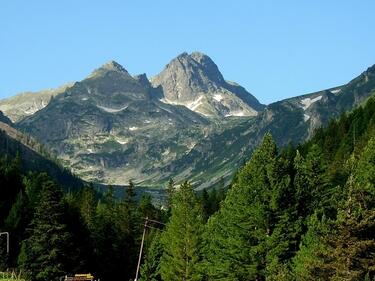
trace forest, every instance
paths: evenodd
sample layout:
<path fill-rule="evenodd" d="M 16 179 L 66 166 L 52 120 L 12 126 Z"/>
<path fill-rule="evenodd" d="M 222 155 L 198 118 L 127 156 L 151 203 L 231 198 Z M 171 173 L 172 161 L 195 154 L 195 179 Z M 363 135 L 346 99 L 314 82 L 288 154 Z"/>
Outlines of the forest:
<path fill-rule="evenodd" d="M 13 267 L 29 281 L 54 281 L 67 274 L 90 272 L 102 281 L 134 280 L 145 217 L 161 222 L 147 229 L 139 280 L 188 281 L 213 280 L 234 281 L 257 280 L 277 281 L 290 280 L 329 280 L 368 281 L 375 280 L 375 97 L 362 106 L 331 121 L 327 127 L 319 129 L 310 140 L 302 144 L 278 148 L 271 135 L 267 134 L 244 166 L 238 170 L 229 186 L 197 193 L 188 181 L 178 185 L 171 180 L 166 188 L 168 196 L 163 208 L 154 206 L 150 196 L 146 195 L 136 201 L 134 183 L 130 181 L 122 198 L 116 198 L 113 186 L 109 186 L 104 194 L 98 193 L 91 184 L 81 188 L 61 186 L 45 173 L 21 173 L 22 155 L 14 159 L 8 159 L 5 154 L 0 160 L 0 230 L 11 233 L 10 253 L 6 253 L 5 240 L 1 236 L 0 271 Z"/>

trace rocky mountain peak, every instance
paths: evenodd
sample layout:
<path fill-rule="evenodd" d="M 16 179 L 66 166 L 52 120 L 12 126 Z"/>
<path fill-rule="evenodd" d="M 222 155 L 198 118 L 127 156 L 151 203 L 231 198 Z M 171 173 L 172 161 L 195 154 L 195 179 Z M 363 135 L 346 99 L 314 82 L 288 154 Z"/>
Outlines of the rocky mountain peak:
<path fill-rule="evenodd" d="M 151 82 L 154 87 L 162 86 L 164 96 L 163 102 L 184 105 L 192 110 L 207 116 L 219 117 L 232 116 L 254 116 L 261 107 L 258 101 L 252 95 L 242 88 L 228 84 L 223 77 L 217 66 L 210 57 L 200 52 L 194 52 L 190 54 L 184 52 L 172 60 L 161 73 L 152 78 Z"/>
<path fill-rule="evenodd" d="M 138 81 L 141 85 L 148 87 L 151 87 L 151 84 L 146 74 L 144 73 L 142 74 L 141 74 L 134 76 L 134 79 Z"/>
<path fill-rule="evenodd" d="M 194 52 L 190 54 L 184 52 L 171 61 L 163 72 L 172 72 L 180 74 L 185 76 L 189 80 L 191 84 L 197 87 L 206 88 L 208 83 L 214 87 L 220 86 L 225 81 L 217 66 L 210 57 L 200 52 Z"/>
<path fill-rule="evenodd" d="M 130 75 L 126 69 L 121 65 L 115 61 L 112 60 L 104 64 L 100 67 L 93 71 L 90 77 L 101 75 L 103 75 L 109 72 L 115 72 L 119 73 L 124 74 L 127 76 L 131 76 Z"/>

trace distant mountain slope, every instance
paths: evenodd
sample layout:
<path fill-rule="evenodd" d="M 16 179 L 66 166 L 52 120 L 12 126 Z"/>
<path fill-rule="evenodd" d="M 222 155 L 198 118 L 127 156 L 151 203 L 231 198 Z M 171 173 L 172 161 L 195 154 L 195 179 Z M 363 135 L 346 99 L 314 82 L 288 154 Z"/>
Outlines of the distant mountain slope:
<path fill-rule="evenodd" d="M 327 125 L 330 120 L 337 117 L 344 112 L 352 110 L 371 96 L 375 94 L 375 65 L 345 85 L 314 93 L 288 99 L 271 104 L 261 113 L 257 117 L 248 120 L 240 119 L 234 125 L 223 131 L 212 134 L 203 142 L 198 144 L 186 155 L 165 169 L 172 168 L 175 175 L 186 175 L 186 171 L 189 171 L 188 177 L 202 188 L 210 186 L 222 177 L 230 177 L 238 167 L 250 158 L 252 151 L 261 141 L 265 133 L 270 132 L 281 147 L 291 143 L 297 144 L 309 138 L 317 128 Z"/>
<path fill-rule="evenodd" d="M 342 113 L 352 109 L 362 103 L 370 96 L 374 93 L 375 85 L 375 64 L 357 77 L 345 85 L 314 93 L 288 99 L 269 105 L 260 117 L 263 132 L 269 130 L 281 145 L 285 145 L 289 142 L 297 143 L 311 136 L 316 129 L 327 124 L 330 119 L 336 118 Z"/>
<path fill-rule="evenodd" d="M 38 143 L 35 139 L 22 133 L 11 127 L 7 124 L 0 122 L 0 155 L 10 157 L 8 158 L 14 159 L 18 154 L 21 158 L 22 165 L 21 169 L 25 172 L 31 171 L 40 172 L 45 172 L 55 179 L 61 185 L 71 189 L 83 187 L 83 182 L 79 179 L 71 174 L 68 170 L 58 165 L 53 161 L 49 159 L 46 153 L 48 153 L 43 146 Z"/>
<path fill-rule="evenodd" d="M 247 116 L 254 116 L 265 107 L 260 104 L 258 100 L 239 85 L 225 81 L 217 66 L 208 56 L 198 52 L 194 52 L 190 54 L 183 53 L 169 63 L 161 73 L 151 79 L 152 83 L 155 87 L 161 86 L 164 94 L 162 101 L 169 104 L 174 104 L 183 105 L 194 111 L 210 117 Z"/>
<path fill-rule="evenodd" d="M 29 92 L 21 93 L 11 97 L 4 99 L 0 100 L 0 110 L 14 122 L 18 122 L 25 117 L 33 114 L 46 106 L 50 101 L 53 97 L 65 91 L 69 87 L 73 85 L 70 83 L 55 89 L 49 89 L 36 92 Z"/>

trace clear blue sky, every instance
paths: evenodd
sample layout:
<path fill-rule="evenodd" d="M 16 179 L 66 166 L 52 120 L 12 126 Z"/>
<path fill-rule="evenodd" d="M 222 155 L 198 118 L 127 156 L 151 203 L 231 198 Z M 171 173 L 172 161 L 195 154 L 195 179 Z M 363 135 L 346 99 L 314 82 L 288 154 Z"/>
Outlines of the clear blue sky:
<path fill-rule="evenodd" d="M 148 76 L 156 75 L 174 57 L 184 51 L 201 51 L 209 55 L 216 63 L 226 79 L 235 81 L 244 86 L 262 102 L 266 103 L 342 84 L 359 74 L 375 62 L 375 0 L 295 0 L 271 1 L 233 0 L 229 1 L 213 0 L 193 0 L 187 1 L 167 0 L 133 1 L 123 0 L 63 0 L 59 1 L 43 0 L 22 1 L 18 0 L 2 0 L 0 6 L 0 58 L 1 66 L 0 97 L 10 96 L 22 91 L 56 87 L 70 81 L 80 81 L 95 68 L 113 58 L 133 74 L 146 72 Z"/>

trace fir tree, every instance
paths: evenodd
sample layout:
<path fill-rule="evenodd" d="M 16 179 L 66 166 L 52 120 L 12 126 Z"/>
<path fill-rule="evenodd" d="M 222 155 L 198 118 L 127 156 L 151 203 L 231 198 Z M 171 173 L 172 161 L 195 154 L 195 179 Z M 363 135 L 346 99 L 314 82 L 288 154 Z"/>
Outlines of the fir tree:
<path fill-rule="evenodd" d="M 145 257 L 144 262 L 141 267 L 140 274 L 140 281 L 161 281 L 160 268 L 160 262 L 163 252 L 163 245 L 161 239 L 161 234 L 158 232 L 153 232 L 150 246 L 147 248 Z"/>
<path fill-rule="evenodd" d="M 202 280 L 201 268 L 202 256 L 202 240 L 203 222 L 202 211 L 192 187 L 187 181 L 181 185 L 179 190 L 175 192 L 172 202 L 172 215 L 169 223 L 168 223 L 162 239 L 164 247 L 164 252 L 161 259 L 160 268 L 161 276 L 164 281 L 180 280 L 191 281 L 197 281 Z"/>
<path fill-rule="evenodd" d="M 22 249 L 19 260 L 21 269 L 27 274 L 30 280 L 41 281 L 50 281 L 57 280 L 66 273 L 66 265 L 68 262 L 69 256 L 70 234 L 66 231 L 66 227 L 63 223 L 64 217 L 64 207 L 62 201 L 62 194 L 60 190 L 51 179 L 43 183 L 41 200 L 37 207 L 34 219 L 32 220 L 30 237 L 22 243 Z"/>
<path fill-rule="evenodd" d="M 240 170 L 232 187 L 229 191 L 220 211 L 209 220 L 206 235 L 207 244 L 205 248 L 206 258 L 206 269 L 209 280 L 255 280 L 264 278 L 268 259 L 271 263 L 272 258 L 267 256 L 268 249 L 279 243 L 284 246 L 278 252 L 275 258 L 287 249 L 287 243 L 272 238 L 275 232 L 279 218 L 279 207 L 283 192 L 290 182 L 287 176 L 282 173 L 278 163 L 276 146 L 271 136 L 266 134 L 261 146 L 254 153 L 251 159 L 242 170 Z"/>
<path fill-rule="evenodd" d="M 129 180 L 129 183 L 127 187 L 126 188 L 126 199 L 129 204 L 130 204 L 134 203 L 134 198 L 136 195 L 135 190 L 135 186 L 133 181 L 131 180 Z"/>
<path fill-rule="evenodd" d="M 175 191 L 175 184 L 172 178 L 170 178 L 167 187 L 167 202 L 166 206 L 169 211 L 170 211 L 172 204 L 173 195 Z"/>

